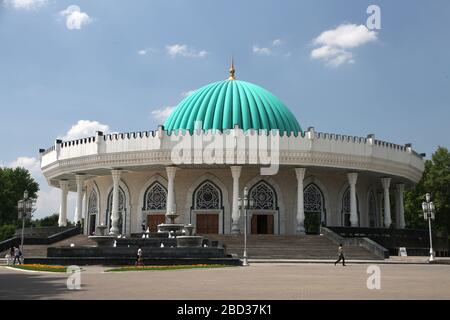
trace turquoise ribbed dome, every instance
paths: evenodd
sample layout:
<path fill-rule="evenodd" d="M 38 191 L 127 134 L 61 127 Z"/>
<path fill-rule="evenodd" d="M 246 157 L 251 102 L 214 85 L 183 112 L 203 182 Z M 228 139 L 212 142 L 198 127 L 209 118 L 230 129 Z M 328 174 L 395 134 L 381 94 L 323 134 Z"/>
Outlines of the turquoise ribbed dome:
<path fill-rule="evenodd" d="M 193 133 L 196 121 L 201 121 L 203 130 L 214 129 L 221 130 L 232 129 L 236 124 L 245 131 L 249 129 L 264 129 L 268 130 L 277 129 L 281 132 L 294 132 L 295 135 L 302 131 L 300 126 L 293 114 L 290 111 L 280 100 L 268 91 L 252 83 L 231 79 L 210 83 L 199 89 L 181 101 L 166 121 L 164 125 L 165 130 L 188 130 Z"/>

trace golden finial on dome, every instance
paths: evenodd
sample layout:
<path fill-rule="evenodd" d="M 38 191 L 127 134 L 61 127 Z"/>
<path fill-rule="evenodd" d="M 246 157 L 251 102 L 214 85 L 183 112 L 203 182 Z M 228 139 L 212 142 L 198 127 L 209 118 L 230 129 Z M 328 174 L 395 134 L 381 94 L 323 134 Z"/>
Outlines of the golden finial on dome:
<path fill-rule="evenodd" d="M 235 75 L 234 60 L 232 56 L 231 61 L 231 66 L 229 70 L 229 75 L 230 73 L 228 80 L 235 80 Z"/>

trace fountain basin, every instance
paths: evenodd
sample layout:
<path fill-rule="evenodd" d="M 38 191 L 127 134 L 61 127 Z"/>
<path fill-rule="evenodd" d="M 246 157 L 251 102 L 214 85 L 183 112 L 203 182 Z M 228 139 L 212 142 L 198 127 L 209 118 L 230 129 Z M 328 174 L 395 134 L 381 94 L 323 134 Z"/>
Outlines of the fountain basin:
<path fill-rule="evenodd" d="M 177 247 L 201 247 L 202 245 L 203 237 L 201 236 L 179 236 L 176 238 L 177 242 Z"/>
<path fill-rule="evenodd" d="M 103 236 L 89 236 L 88 238 L 95 241 L 97 243 L 97 247 L 113 247 L 114 243 L 114 241 L 118 238 L 115 236 L 110 235 L 107 235 Z"/>
<path fill-rule="evenodd" d="M 176 234 L 181 234 L 182 230 L 184 229 L 184 225 L 182 224 L 159 224 L 158 227 L 158 232 L 164 232 L 169 233 L 173 231 Z"/>

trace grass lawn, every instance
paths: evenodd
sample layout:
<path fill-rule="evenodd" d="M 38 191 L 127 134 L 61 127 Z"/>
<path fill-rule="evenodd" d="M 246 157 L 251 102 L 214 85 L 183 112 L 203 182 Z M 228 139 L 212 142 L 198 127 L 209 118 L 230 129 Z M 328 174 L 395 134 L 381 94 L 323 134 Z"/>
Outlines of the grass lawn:
<path fill-rule="evenodd" d="M 17 265 L 11 266 L 18 269 L 19 269 L 35 271 L 57 272 L 65 273 L 67 271 L 67 267 L 65 266 L 52 265 L 32 264 L 20 264 L 22 265 Z"/>
<path fill-rule="evenodd" d="M 198 264 L 200 265 L 170 265 L 164 266 L 160 265 L 140 266 L 129 266 L 119 267 L 107 270 L 104 272 L 113 272 L 134 271 L 158 271 L 173 270 L 196 269 L 222 268 L 229 267 L 234 267 L 229 265 L 223 265 L 219 264 L 215 265 Z"/>

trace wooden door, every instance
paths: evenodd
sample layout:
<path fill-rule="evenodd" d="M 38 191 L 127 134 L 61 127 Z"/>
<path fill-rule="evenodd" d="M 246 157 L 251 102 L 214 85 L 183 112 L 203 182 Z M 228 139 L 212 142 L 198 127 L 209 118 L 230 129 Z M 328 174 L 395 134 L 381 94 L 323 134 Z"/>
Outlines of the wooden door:
<path fill-rule="evenodd" d="M 251 234 L 274 234 L 274 216 L 270 214 L 269 215 L 259 214 L 253 214 L 251 220 Z"/>
<path fill-rule="evenodd" d="M 219 228 L 219 214 L 197 214 L 196 217 L 197 222 L 196 231 L 197 234 L 218 234 Z"/>
<path fill-rule="evenodd" d="M 254 214 L 253 214 L 251 220 L 251 234 L 258 234 L 257 229 L 257 223 L 258 215 Z"/>
<path fill-rule="evenodd" d="M 157 232 L 158 230 L 157 226 L 160 224 L 165 223 L 165 215 L 163 214 L 154 214 L 152 215 L 148 215 L 147 218 L 147 225 L 149 229 L 150 232 Z"/>
<path fill-rule="evenodd" d="M 274 234 L 274 215 L 268 215 L 267 218 L 267 232 L 265 233 L 270 234 Z"/>

